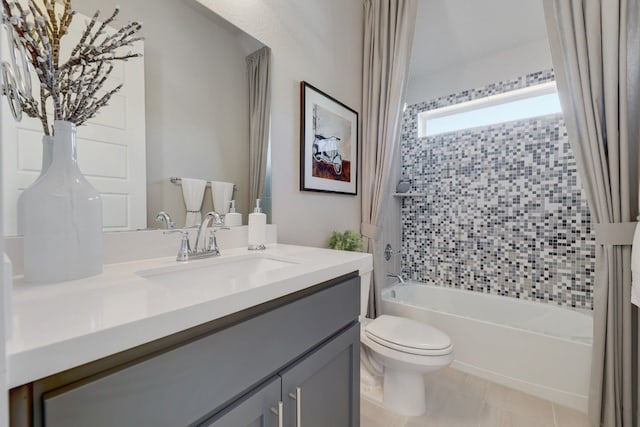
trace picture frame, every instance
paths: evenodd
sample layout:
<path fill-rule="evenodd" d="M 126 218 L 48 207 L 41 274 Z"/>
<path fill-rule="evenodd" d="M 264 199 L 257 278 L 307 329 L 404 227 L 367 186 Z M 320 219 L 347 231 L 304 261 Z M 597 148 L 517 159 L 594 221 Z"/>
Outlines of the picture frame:
<path fill-rule="evenodd" d="M 304 81 L 300 82 L 301 97 L 301 131 L 300 154 L 300 190 L 357 195 L 358 157 L 358 113 L 346 105 Z"/>

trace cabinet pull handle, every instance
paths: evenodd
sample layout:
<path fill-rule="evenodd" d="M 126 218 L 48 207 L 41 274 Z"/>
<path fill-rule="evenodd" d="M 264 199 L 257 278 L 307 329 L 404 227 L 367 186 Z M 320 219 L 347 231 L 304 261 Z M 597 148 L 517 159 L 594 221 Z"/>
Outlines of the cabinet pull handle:
<path fill-rule="evenodd" d="M 272 413 L 274 413 L 278 418 L 278 427 L 283 427 L 283 402 L 279 400 L 278 404 L 277 409 L 273 407 L 270 408 Z"/>
<path fill-rule="evenodd" d="M 294 400 L 296 401 L 296 427 L 302 427 L 301 422 L 301 389 L 300 387 L 296 387 L 296 391 L 295 396 L 293 393 L 289 393 L 289 397 Z"/>

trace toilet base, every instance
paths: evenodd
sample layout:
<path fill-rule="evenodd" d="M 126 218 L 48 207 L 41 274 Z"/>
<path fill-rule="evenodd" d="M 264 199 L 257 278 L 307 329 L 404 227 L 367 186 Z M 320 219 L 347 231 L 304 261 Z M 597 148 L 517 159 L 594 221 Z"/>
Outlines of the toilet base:
<path fill-rule="evenodd" d="M 383 405 L 383 376 L 376 376 L 369 372 L 365 367 L 361 365 L 360 370 L 360 391 L 361 397 L 381 406 Z"/>
<path fill-rule="evenodd" d="M 426 411 L 426 401 L 424 380 L 423 376 L 415 371 L 411 372 L 395 369 L 391 367 L 385 367 L 384 373 L 383 396 L 383 406 L 389 410 L 404 416 L 418 416 L 423 415 Z"/>

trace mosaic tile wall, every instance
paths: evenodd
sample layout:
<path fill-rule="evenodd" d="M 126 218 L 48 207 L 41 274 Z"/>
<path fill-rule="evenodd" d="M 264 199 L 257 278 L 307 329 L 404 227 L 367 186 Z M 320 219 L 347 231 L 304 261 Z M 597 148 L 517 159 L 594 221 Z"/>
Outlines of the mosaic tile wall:
<path fill-rule="evenodd" d="M 591 228 L 590 215 L 577 172 L 576 163 L 569 144 L 562 114 L 551 115 L 423 138 L 417 138 L 417 114 L 422 111 L 553 80 L 554 73 L 550 70 L 410 106 L 405 111 L 402 142 L 402 173 L 412 184 L 411 192 L 421 193 L 424 197 L 404 197 L 402 206 L 403 262 L 404 273 L 415 280 L 451 287 L 524 299 L 549 302 L 565 306 L 592 309 L 595 260 L 595 238 Z"/>

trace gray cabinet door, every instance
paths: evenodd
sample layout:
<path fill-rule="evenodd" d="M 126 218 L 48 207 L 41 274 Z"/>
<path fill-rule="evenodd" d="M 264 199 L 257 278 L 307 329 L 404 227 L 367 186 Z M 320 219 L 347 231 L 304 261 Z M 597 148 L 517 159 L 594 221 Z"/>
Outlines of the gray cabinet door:
<path fill-rule="evenodd" d="M 272 381 L 249 396 L 220 415 L 202 424 L 201 427 L 274 427 L 278 426 L 278 417 L 277 412 L 281 394 L 281 381 L 280 377 L 275 377 Z"/>
<path fill-rule="evenodd" d="M 315 351 L 288 370 L 282 373 L 282 391 L 285 409 L 285 426 L 290 427 L 359 427 L 359 350 L 359 323 L 357 323 Z"/>

